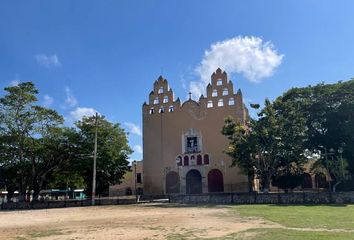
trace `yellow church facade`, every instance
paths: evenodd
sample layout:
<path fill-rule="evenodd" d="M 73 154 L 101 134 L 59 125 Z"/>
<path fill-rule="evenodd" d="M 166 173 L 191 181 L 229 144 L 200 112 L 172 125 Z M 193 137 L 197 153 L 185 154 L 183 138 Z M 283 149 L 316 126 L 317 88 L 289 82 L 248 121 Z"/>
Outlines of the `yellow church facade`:
<path fill-rule="evenodd" d="M 161 76 L 153 83 L 153 90 L 149 95 L 149 103 L 144 103 L 142 108 L 143 122 L 143 148 L 144 194 L 196 194 L 212 192 L 235 192 L 248 191 L 248 178 L 236 167 L 231 167 L 232 160 L 224 152 L 228 144 L 227 138 L 220 133 L 226 117 L 230 116 L 241 123 L 245 123 L 248 117 L 248 111 L 243 102 L 242 94 L 239 89 L 235 94 L 233 82 L 228 79 L 227 73 L 219 68 L 211 75 L 211 81 L 206 88 L 206 96 L 201 95 L 198 101 L 192 100 L 191 97 L 186 101 L 182 103 L 179 98 L 175 99 L 173 92 L 166 79 Z"/>

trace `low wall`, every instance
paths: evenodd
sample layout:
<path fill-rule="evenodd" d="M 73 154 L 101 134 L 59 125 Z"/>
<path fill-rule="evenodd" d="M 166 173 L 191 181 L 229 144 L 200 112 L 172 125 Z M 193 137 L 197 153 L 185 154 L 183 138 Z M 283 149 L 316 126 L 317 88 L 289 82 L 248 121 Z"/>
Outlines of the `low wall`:
<path fill-rule="evenodd" d="M 163 202 L 177 203 L 190 204 L 328 204 L 332 203 L 339 204 L 354 204 L 354 192 L 340 192 L 336 193 L 320 192 L 296 192 L 292 193 L 215 193 L 192 195 L 152 195 L 154 196 L 145 195 L 139 196 L 139 203 L 150 202 L 154 202 L 160 200 L 165 200 Z M 70 207 L 91 206 L 91 202 L 90 198 L 85 200 L 50 201 L 40 202 L 9 202 L 0 204 L 0 210 L 15 210 L 61 208 Z M 124 205 L 137 203 L 135 198 L 97 198 L 94 205 Z"/>
<path fill-rule="evenodd" d="M 60 208 L 70 207 L 91 206 L 91 199 L 87 199 L 85 200 L 78 200 L 56 201 L 33 202 L 9 202 L 0 204 L 0 210 L 16 210 L 37 209 Z M 135 204 L 136 202 L 135 198 L 124 199 L 114 198 L 101 198 L 103 199 L 97 198 L 99 199 L 95 199 L 95 205 L 120 205 Z"/>
<path fill-rule="evenodd" d="M 217 193 L 209 194 L 187 195 L 170 195 L 169 199 L 171 203 L 200 204 L 330 204 L 328 203 L 345 204 L 354 203 L 354 192 L 340 192 L 336 193 L 322 192 L 296 192 L 292 193 Z"/>

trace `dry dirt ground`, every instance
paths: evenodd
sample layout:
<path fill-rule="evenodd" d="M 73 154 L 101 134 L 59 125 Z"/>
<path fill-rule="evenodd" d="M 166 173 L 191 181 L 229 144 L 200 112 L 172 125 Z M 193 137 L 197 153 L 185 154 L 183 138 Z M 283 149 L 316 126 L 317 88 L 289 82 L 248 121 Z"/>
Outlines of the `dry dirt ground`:
<path fill-rule="evenodd" d="M 197 207 L 172 205 L 142 204 L 143 205 L 115 206 L 103 206 L 57 209 L 0 212 L 0 239 L 83 239 L 128 239 L 178 239 L 190 236 L 193 238 L 222 238 L 228 235 L 252 228 L 259 228 L 276 227 L 270 223 L 255 219 L 240 217 L 235 212 L 225 207 Z"/>

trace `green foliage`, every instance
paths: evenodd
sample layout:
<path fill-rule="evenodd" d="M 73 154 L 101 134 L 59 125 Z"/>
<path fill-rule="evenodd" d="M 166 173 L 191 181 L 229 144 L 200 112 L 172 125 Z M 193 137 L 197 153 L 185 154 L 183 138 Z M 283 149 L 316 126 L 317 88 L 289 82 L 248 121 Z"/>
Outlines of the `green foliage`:
<path fill-rule="evenodd" d="M 231 141 L 226 152 L 233 160 L 233 164 L 238 166 L 248 175 L 256 173 L 260 175 L 264 189 L 269 189 L 271 178 L 275 176 L 282 176 L 282 178 L 289 176 L 293 176 L 292 181 L 286 181 L 278 187 L 286 189 L 295 187 L 301 184 L 301 180 L 295 181 L 302 172 L 302 166 L 305 160 L 302 149 L 295 143 L 303 141 L 301 136 L 302 132 L 299 130 L 304 123 L 302 119 L 294 114 L 294 110 L 290 112 L 289 107 L 281 105 L 279 101 L 275 104 L 266 99 L 265 106 L 258 114 L 258 120 L 250 119 L 246 126 L 234 123 L 230 118 L 226 119 L 222 132 Z M 295 120 L 296 124 L 288 123 Z M 274 184 L 278 183 L 275 180 Z"/>
<path fill-rule="evenodd" d="M 4 180 L 6 186 L 11 189 L 16 184 L 20 193 L 20 197 L 23 197 L 27 188 L 31 188 L 37 193 L 47 173 L 51 171 L 56 164 L 57 159 L 49 159 L 40 154 L 43 148 L 46 143 L 51 143 L 53 133 L 57 130 L 59 126 L 63 121 L 63 117 L 53 110 L 44 108 L 36 105 L 38 91 L 32 82 L 25 82 L 15 86 L 4 88 L 7 93 L 4 97 L 0 98 L 1 139 L 1 164 L 5 173 L 6 180 Z"/>
<path fill-rule="evenodd" d="M 33 190 L 35 199 L 40 190 L 47 187 L 64 188 L 91 187 L 92 178 L 92 158 L 94 125 L 91 118 L 85 118 L 76 124 L 77 128 L 67 128 L 62 126 L 64 119 L 55 110 L 46 108 L 36 105 L 38 91 L 32 82 L 27 82 L 11 87 L 5 88 L 6 93 L 0 100 L 0 188 L 6 188 L 11 195 L 15 190 L 19 190 L 21 199 L 24 197 L 26 190 Z M 97 174 L 98 193 L 103 193 L 107 191 L 109 185 L 119 182 L 127 168 L 127 159 L 132 150 L 128 146 L 126 133 L 118 124 L 114 124 L 100 117 L 99 121 L 98 136 L 99 141 L 98 145 Z"/>
<path fill-rule="evenodd" d="M 128 145 L 127 134 L 118 124 L 114 124 L 106 120 L 103 116 L 98 116 L 98 138 L 97 161 L 97 174 L 96 178 L 97 184 L 96 194 L 107 194 L 109 185 L 119 183 L 124 174 L 128 169 L 128 156 L 132 151 Z M 95 117 L 85 117 L 76 123 L 77 128 L 75 133 L 76 153 L 75 157 L 61 167 L 62 171 L 68 171 L 73 176 L 79 175 L 83 177 L 86 186 L 89 194 L 91 192 L 92 184 L 93 158 L 94 137 L 95 127 Z"/>
<path fill-rule="evenodd" d="M 321 153 L 320 158 L 315 165 L 320 169 L 325 169 L 332 177 L 334 181 L 334 186 L 348 180 L 354 173 L 354 80 L 344 82 L 340 82 L 335 84 L 320 84 L 315 86 L 311 86 L 303 88 L 295 88 L 291 89 L 278 99 L 287 105 L 293 108 L 297 108 L 297 113 L 305 120 L 304 143 L 298 145 L 304 149 L 308 149 L 311 153 Z M 341 147 L 343 150 L 343 154 L 337 152 Z M 335 150 L 330 154 L 330 149 Z M 328 155 L 326 157 L 326 150 Z"/>
<path fill-rule="evenodd" d="M 300 186 L 303 167 L 310 155 L 314 158 L 316 153 L 321 152 L 320 158 L 315 165 L 329 173 L 335 181 L 334 187 L 349 179 L 354 173 L 354 80 L 327 85 L 320 84 L 313 87 L 297 88 L 291 89 L 272 102 L 266 99 L 264 106 L 260 111 L 258 103 L 250 106 L 259 111 L 257 119 L 252 119 L 244 126 L 234 122 L 231 118 L 226 119 L 222 132 L 231 141 L 226 152 L 233 159 L 233 163 L 241 168 L 243 172 L 250 174 L 256 168 L 261 177 L 263 188 L 268 188 L 271 177 L 274 185 L 284 189 L 291 189 Z M 324 154 L 324 149 L 328 149 L 334 148 L 336 152 L 329 157 Z M 343 148 L 343 154 L 339 154 L 337 150 Z"/>

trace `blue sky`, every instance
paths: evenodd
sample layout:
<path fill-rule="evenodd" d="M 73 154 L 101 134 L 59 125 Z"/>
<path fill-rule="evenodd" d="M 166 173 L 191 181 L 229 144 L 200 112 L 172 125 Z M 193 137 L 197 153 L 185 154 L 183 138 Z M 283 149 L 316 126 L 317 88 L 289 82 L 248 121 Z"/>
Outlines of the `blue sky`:
<path fill-rule="evenodd" d="M 40 90 L 40 103 L 55 109 L 65 116 L 68 124 L 84 114 L 93 114 L 96 110 L 112 121 L 121 123 L 129 132 L 130 145 L 136 150 L 131 159 L 142 159 L 141 106 L 147 100 L 154 81 L 161 74 L 167 78 L 176 95 L 184 101 L 191 89 L 195 97 L 203 88 L 214 66 L 224 67 L 233 81 L 236 89 L 241 88 L 247 102 L 260 103 L 267 97 L 273 99 L 291 87 L 304 86 L 321 82 L 331 83 L 352 78 L 354 74 L 354 1 L 315 1 L 311 0 L 283 1 L 132 1 L 78 1 L 31 1 L 1 0 L 0 5 L 0 88 L 22 81 L 33 81 Z"/>

